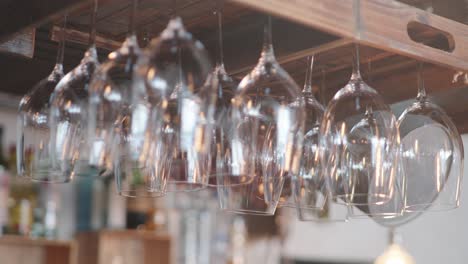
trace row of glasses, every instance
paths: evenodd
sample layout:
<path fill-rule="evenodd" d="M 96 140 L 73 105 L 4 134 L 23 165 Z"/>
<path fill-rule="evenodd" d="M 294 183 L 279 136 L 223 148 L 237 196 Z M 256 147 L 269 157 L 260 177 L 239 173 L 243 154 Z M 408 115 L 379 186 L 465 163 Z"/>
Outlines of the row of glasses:
<path fill-rule="evenodd" d="M 58 83 L 51 99 L 50 116 L 50 143 L 45 143 L 51 154 L 50 163 L 60 171 L 54 179 L 36 176 L 46 181 L 68 181 L 75 176 L 99 176 L 115 174 L 119 194 L 132 197 L 141 196 L 151 197 L 162 196 L 168 191 L 194 191 L 210 186 L 216 186 L 221 209 L 232 212 L 266 215 L 274 214 L 277 206 L 294 206 L 305 220 L 308 210 L 314 215 L 337 205 L 355 206 L 353 216 L 362 213 L 376 217 L 392 217 L 402 214 L 386 211 L 397 198 L 406 211 L 426 210 L 427 206 L 417 209 L 420 204 L 432 204 L 444 189 L 457 190 L 449 199 L 458 199 L 463 156 L 461 142 L 451 121 L 425 100 L 425 96 L 418 96 L 418 108 L 424 108 L 438 127 L 448 128 L 436 135 L 447 134 L 447 138 L 428 162 L 437 169 L 433 178 L 434 194 L 430 197 L 422 197 L 423 202 L 411 200 L 422 187 L 416 185 L 420 180 L 407 179 L 408 172 L 417 176 L 414 163 L 427 158 L 429 150 L 418 152 L 420 139 L 405 136 L 400 145 L 400 131 L 408 114 L 404 114 L 398 124 L 390 109 L 378 93 L 363 81 L 359 69 L 359 51 L 357 45 L 352 76 L 348 84 L 335 95 L 326 109 L 314 98 L 311 87 L 313 59 L 309 61 L 305 86 L 302 92 L 286 71 L 281 68 L 274 55 L 271 34 L 271 17 L 265 23 L 263 49 L 257 65 L 238 85 L 227 75 L 224 65 L 222 47 L 222 13 L 218 10 L 219 59 L 214 70 L 202 44 L 186 31 L 180 18 L 174 17 L 159 37 L 153 40 L 149 48 L 140 52 L 135 35 L 135 16 L 138 5 L 137 0 L 133 0 L 128 36 L 120 49 L 110 54 L 106 62 L 99 66 L 94 42 L 97 4 L 95 0 L 92 14 L 90 46 L 81 63 Z M 449 179 L 454 180 L 453 187 L 445 187 Z"/>

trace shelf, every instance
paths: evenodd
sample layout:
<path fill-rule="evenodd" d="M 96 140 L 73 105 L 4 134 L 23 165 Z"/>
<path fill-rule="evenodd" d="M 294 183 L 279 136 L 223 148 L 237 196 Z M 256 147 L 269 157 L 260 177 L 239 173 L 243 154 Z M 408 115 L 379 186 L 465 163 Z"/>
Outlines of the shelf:
<path fill-rule="evenodd" d="M 111 264 L 117 262 L 116 258 L 120 258 L 126 264 L 130 259 L 133 264 L 145 264 L 149 263 L 158 264 L 163 264 L 170 263 L 171 238 L 167 235 L 148 231 L 136 231 L 127 230 L 123 231 L 106 231 L 83 233 L 79 233 L 73 241 L 62 241 L 42 239 L 36 239 L 20 236 L 4 236 L 0 237 L 0 255 L 3 257 L 1 263 L 55 264 Z"/>
<path fill-rule="evenodd" d="M 60 241 L 41 239 L 32 239 L 27 237 L 15 236 L 2 236 L 0 239 L 0 254 L 2 257 L 2 263 L 17 263 L 40 264 L 73 264 L 73 260 L 76 253 L 76 244 L 72 241 Z"/>

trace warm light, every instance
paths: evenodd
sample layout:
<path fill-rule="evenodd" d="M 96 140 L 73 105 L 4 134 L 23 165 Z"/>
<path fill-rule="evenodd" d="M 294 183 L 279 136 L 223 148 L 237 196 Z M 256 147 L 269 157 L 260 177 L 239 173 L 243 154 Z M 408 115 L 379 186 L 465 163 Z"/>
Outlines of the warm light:
<path fill-rule="evenodd" d="M 396 244 L 392 244 L 381 256 L 378 257 L 374 263 L 375 264 L 415 264 L 415 262 L 413 258 L 400 246 Z"/>

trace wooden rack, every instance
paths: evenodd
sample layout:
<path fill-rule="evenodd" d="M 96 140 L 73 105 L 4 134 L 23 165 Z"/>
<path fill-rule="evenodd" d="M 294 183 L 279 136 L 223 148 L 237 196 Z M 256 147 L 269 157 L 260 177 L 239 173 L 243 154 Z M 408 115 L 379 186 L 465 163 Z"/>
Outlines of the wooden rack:
<path fill-rule="evenodd" d="M 416 74 L 418 61 L 426 61 L 425 74 L 427 90 L 435 102 L 442 106 L 453 119 L 461 132 L 468 132 L 468 119 L 464 117 L 468 112 L 468 91 L 463 81 L 452 82 L 454 74 L 459 71 L 468 71 L 468 26 L 395 0 L 229 0 L 224 3 L 224 42 L 225 60 L 229 73 L 239 79 L 256 64 L 262 40 L 261 31 L 264 13 L 274 14 L 273 33 L 274 44 L 278 59 L 299 84 L 303 83 L 306 65 L 305 56 L 316 55 L 316 66 L 314 72 L 314 84 L 326 87 L 325 101 L 330 99 L 348 80 L 351 70 L 353 42 L 362 46 L 361 58 L 364 77 L 369 84 L 380 92 L 388 103 L 393 104 L 396 113 L 405 107 L 404 101 L 416 97 Z M 48 74 L 55 59 L 58 29 L 52 25 L 57 23 L 65 11 L 69 12 L 69 40 L 76 43 L 67 43 L 66 58 L 66 68 L 70 69 L 79 62 L 86 43 L 90 0 L 18 0 L 10 2 L 6 9 L 0 3 L 0 41 L 12 38 L 16 33 L 29 28 L 36 28 L 36 38 L 34 58 L 28 62 L 0 63 L 0 74 L 6 72 L 14 76 L 16 71 L 34 72 L 29 81 L 12 78 L 5 81 L 3 92 L 22 94 L 34 83 Z M 99 33 L 99 45 L 102 55 L 117 47 L 126 34 L 130 0 L 100 0 L 97 28 Z M 212 51 L 216 51 L 216 19 L 213 13 L 216 1 L 210 0 L 177 0 L 177 12 L 183 18 L 188 29 Z M 141 39 L 157 36 L 165 26 L 173 11 L 172 0 L 141 0 L 137 24 Z M 403 0 L 408 3 L 424 2 L 424 0 Z M 442 3 L 447 5 L 459 3 L 453 0 Z M 6 60 L 2 54 L 0 60 Z"/>

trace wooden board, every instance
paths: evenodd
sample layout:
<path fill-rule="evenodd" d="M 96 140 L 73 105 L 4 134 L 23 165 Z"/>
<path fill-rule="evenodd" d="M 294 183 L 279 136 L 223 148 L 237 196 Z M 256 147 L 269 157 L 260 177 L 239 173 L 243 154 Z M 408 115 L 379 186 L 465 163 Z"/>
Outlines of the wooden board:
<path fill-rule="evenodd" d="M 166 235 L 158 235 L 153 232 L 145 231 L 109 231 L 105 232 L 100 232 L 99 249 L 99 255 L 98 264 L 128 263 L 139 264 L 165 264 L 170 263 L 170 238 Z"/>
<path fill-rule="evenodd" d="M 35 44 L 35 32 L 36 32 L 35 28 L 31 28 L 33 29 L 28 29 L 16 35 L 14 38 L 0 44 L 0 52 L 18 55 L 28 58 L 33 58 L 34 54 Z"/>
<path fill-rule="evenodd" d="M 338 0 L 320 1 L 296 0 L 293 5 L 289 1 L 275 0 L 231 0 L 231 1 L 280 16 L 324 31 L 342 36 L 370 46 L 429 62 L 454 68 L 468 70 L 468 26 L 427 12 L 393 0 L 360 0 L 346 1 Z M 455 42 L 455 49 L 451 52 L 435 49 L 413 41 L 407 33 L 407 25 L 413 21 L 439 29 L 451 34 Z"/>
<path fill-rule="evenodd" d="M 74 242 L 55 241 L 42 239 L 32 239 L 27 237 L 11 236 L 3 236 L 0 240 L 0 256 L 2 256 L 2 263 L 17 263 L 40 264 L 74 264 L 73 259 L 76 249 Z"/>

